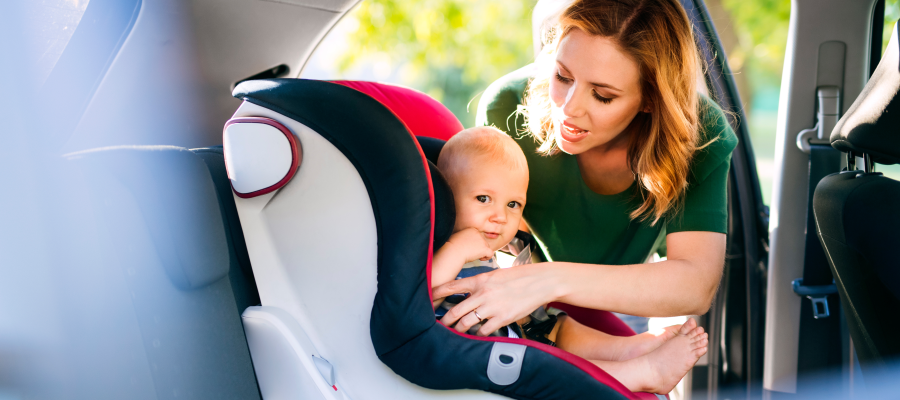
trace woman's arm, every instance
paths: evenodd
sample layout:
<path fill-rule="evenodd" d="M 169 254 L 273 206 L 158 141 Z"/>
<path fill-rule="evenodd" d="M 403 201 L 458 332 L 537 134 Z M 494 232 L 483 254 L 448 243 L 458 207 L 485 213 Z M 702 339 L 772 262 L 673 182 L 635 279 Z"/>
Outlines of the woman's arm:
<path fill-rule="evenodd" d="M 450 325 L 477 308 L 479 315 L 490 320 L 479 330 L 479 334 L 487 334 L 526 315 L 541 305 L 556 301 L 589 308 L 613 311 L 642 316 L 700 315 L 708 310 L 722 274 L 725 252 L 725 234 L 711 232 L 680 232 L 667 235 L 668 260 L 662 262 L 621 266 L 568 263 L 542 263 L 495 271 L 470 278 L 450 282 L 434 289 L 434 297 L 443 297 L 456 293 L 471 293 L 470 297 L 449 311 L 441 322 Z M 455 328 L 465 330 L 475 323 L 467 325 L 473 319 L 465 319 L 458 322 Z"/>

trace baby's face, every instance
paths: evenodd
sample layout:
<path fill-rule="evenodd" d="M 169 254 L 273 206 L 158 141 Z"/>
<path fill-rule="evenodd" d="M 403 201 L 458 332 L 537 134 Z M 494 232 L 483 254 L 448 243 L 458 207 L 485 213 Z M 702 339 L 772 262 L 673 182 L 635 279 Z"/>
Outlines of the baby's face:
<path fill-rule="evenodd" d="M 495 251 L 509 243 L 515 236 L 522 217 L 522 212 L 525 205 L 528 180 L 528 173 L 524 170 L 511 170 L 508 166 L 496 163 L 485 157 L 474 157 L 452 186 L 456 208 L 456 221 L 454 232 L 471 227 L 477 229 L 484 237 L 491 248 Z"/>

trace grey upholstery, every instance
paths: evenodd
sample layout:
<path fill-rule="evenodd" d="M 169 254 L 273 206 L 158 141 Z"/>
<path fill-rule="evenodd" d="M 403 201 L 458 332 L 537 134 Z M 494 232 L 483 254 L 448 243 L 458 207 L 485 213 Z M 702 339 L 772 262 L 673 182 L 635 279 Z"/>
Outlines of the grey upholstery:
<path fill-rule="evenodd" d="M 142 352 L 108 353 L 112 369 L 129 368 L 152 380 L 153 393 L 137 386 L 119 392 L 112 397 L 125 398 L 259 399 L 259 393 L 231 282 L 227 277 L 230 270 L 241 269 L 235 264 L 210 172 L 201 158 L 187 149 L 163 146 L 108 148 L 67 155 L 73 166 L 79 169 L 93 198 L 94 213 L 100 222 L 106 244 L 103 255 L 122 280 L 105 279 L 92 282 L 97 293 L 106 293 L 102 301 L 122 304 L 121 310 L 131 310 L 115 317 L 123 321 L 134 321 L 139 331 L 131 334 L 130 341 L 141 343 Z M 125 287 L 108 289 L 108 285 L 125 285 Z"/>

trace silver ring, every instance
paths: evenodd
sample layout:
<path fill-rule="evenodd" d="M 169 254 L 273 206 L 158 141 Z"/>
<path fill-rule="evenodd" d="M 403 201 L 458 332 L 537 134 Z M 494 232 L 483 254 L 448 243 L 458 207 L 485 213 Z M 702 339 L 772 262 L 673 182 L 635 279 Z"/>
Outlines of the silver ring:
<path fill-rule="evenodd" d="M 473 310 L 473 314 L 480 320 L 478 321 L 484 321 L 485 319 L 486 318 L 482 318 L 477 312 L 477 310 Z"/>

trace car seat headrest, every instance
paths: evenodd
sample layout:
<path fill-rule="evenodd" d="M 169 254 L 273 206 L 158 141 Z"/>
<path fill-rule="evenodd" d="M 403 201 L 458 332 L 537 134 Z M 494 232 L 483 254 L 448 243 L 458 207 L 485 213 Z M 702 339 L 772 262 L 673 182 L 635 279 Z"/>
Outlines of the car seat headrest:
<path fill-rule="evenodd" d="M 860 94 L 843 117 L 839 120 L 830 137 L 831 145 L 842 152 L 851 152 L 857 155 L 868 154 L 874 162 L 885 164 L 894 164 L 900 162 L 900 88 L 900 44 L 897 25 L 895 25 L 889 44 L 877 68 Z"/>
<path fill-rule="evenodd" d="M 417 139 L 422 149 L 424 154 L 428 160 L 432 163 L 436 165 L 438 162 L 439 155 L 446 141 L 444 140 L 423 136 L 417 136 Z"/>
<path fill-rule="evenodd" d="M 435 216 L 434 223 L 434 251 L 437 251 L 440 247 L 444 245 L 452 234 L 455 223 L 455 204 L 453 194 L 448 184 L 441 173 L 433 162 L 429 160 L 428 162 L 430 170 L 434 195 L 434 212 Z"/>
<path fill-rule="evenodd" d="M 452 112 L 443 105 L 426 94 L 413 89 L 395 85 L 363 81 L 331 81 L 331 82 L 354 89 L 367 95 L 383 105 L 399 118 L 413 135 L 435 138 L 445 141 L 464 128 L 463 126 Z M 432 161 L 436 163 L 436 159 Z"/>
<path fill-rule="evenodd" d="M 452 191 L 443 175 L 436 166 L 440 152 L 446 142 L 444 140 L 423 136 L 417 136 L 416 138 L 428 162 L 431 173 L 432 183 L 434 194 L 435 216 L 434 239 L 434 251 L 437 251 L 449 238 L 452 234 L 455 223 L 455 203 Z"/>

